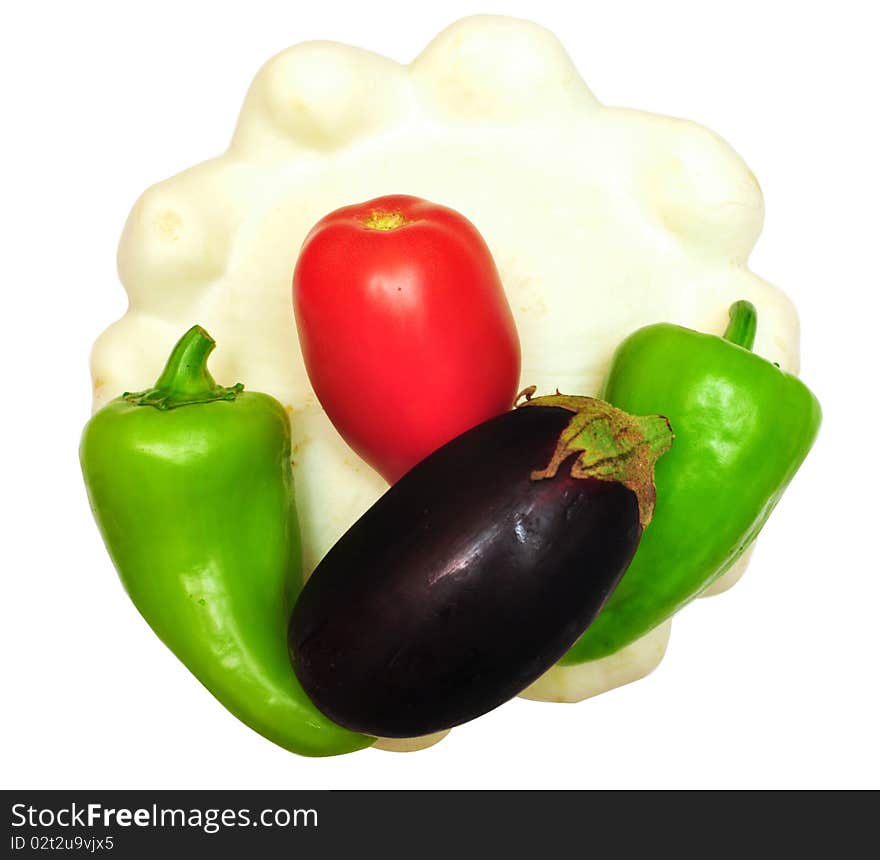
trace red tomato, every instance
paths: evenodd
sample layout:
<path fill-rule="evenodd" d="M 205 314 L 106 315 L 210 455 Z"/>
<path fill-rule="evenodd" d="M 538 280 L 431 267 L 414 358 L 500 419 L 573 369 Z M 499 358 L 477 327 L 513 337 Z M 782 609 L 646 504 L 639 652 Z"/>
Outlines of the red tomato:
<path fill-rule="evenodd" d="M 471 223 L 456 211 L 412 196 L 388 196 L 337 210 L 319 221 L 306 238 L 293 276 L 293 303 L 303 357 L 314 390 L 335 427 L 357 453 L 392 483 L 436 448 L 475 425 L 512 408 L 520 375 L 520 348 L 515 325 L 495 264 L 482 237 Z"/>

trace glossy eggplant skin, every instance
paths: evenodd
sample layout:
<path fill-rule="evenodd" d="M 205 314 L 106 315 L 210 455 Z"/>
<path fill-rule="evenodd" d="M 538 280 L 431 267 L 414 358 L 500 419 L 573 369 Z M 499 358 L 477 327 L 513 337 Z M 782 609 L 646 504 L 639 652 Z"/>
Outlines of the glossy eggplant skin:
<path fill-rule="evenodd" d="M 290 618 L 289 645 L 294 670 L 313 703 L 334 722 L 365 735 L 407 737 L 432 733 L 471 720 L 513 697 L 554 664 L 583 633 L 612 592 L 634 554 L 642 532 L 637 494 L 617 481 L 573 477 L 565 462 L 554 477 L 535 481 L 532 472 L 546 466 L 573 414 L 559 407 L 519 408 L 475 427 L 433 453 L 404 476 L 336 543 L 306 584 Z"/>

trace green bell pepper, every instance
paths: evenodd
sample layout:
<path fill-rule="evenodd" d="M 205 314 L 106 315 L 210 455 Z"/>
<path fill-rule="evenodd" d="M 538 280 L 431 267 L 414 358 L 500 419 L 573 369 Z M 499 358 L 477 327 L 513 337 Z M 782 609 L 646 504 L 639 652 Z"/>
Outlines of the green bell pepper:
<path fill-rule="evenodd" d="M 733 305 L 724 339 L 666 323 L 641 328 L 624 341 L 614 355 L 602 398 L 631 414 L 661 414 L 668 417 L 676 437 L 670 452 L 659 460 L 654 474 L 657 498 L 654 517 L 625 576 L 590 628 L 563 658 L 561 665 L 574 665 L 610 655 L 654 629 L 729 569 L 757 535 L 814 443 L 821 420 L 820 404 L 801 381 L 751 352 L 758 317 L 752 304 L 742 301 Z"/>
<path fill-rule="evenodd" d="M 241 383 L 229 388 L 217 385 L 206 366 L 215 341 L 197 325 L 179 340 L 154 388 L 116 398 L 93 416 L 83 432 L 79 456 L 91 506 L 111 557 L 133 602 L 158 636 L 225 707 L 261 735 L 295 753 L 318 756 L 345 753 L 370 745 L 374 740 L 343 729 L 321 714 L 305 695 L 290 665 L 286 642 L 287 620 L 302 583 L 301 553 L 293 487 L 288 416 L 279 402 L 266 394 L 244 391 Z"/>

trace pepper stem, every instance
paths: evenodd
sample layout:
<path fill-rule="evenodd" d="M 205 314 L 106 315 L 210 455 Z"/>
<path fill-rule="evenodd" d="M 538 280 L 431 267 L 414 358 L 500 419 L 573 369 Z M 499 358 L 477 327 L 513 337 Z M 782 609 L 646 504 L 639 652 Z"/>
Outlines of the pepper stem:
<path fill-rule="evenodd" d="M 751 352 L 754 342 L 757 328 L 757 311 L 754 305 L 746 300 L 740 300 L 732 304 L 729 310 L 729 323 L 723 335 L 725 339 Z"/>
<path fill-rule="evenodd" d="M 141 392 L 126 392 L 121 397 L 133 405 L 150 406 L 164 410 L 195 403 L 203 403 L 219 400 L 233 400 L 243 388 L 241 382 L 229 388 L 218 385 L 208 370 L 207 361 L 216 344 L 213 338 L 200 325 L 195 325 L 182 336 L 173 349 L 164 369 L 153 387 Z"/>

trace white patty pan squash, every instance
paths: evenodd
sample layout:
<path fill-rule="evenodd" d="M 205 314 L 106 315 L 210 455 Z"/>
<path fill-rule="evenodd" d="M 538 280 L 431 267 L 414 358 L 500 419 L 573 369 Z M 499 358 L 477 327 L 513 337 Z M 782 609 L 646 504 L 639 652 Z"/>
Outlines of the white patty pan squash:
<path fill-rule="evenodd" d="M 724 332 L 730 303 L 743 297 L 758 306 L 761 322 L 754 351 L 793 373 L 798 370 L 798 324 L 794 308 L 782 293 L 750 272 L 746 260 L 762 228 L 763 202 L 759 184 L 738 155 L 720 137 L 695 123 L 599 104 L 555 36 L 535 24 L 502 17 L 477 16 L 457 22 L 439 35 L 409 67 L 356 48 L 325 42 L 302 43 L 275 56 L 259 71 L 248 92 L 230 147 L 224 154 L 149 188 L 134 205 L 120 242 L 117 267 L 131 303 L 128 312 L 99 337 L 92 355 L 95 409 L 125 390 L 147 388 L 158 375 L 173 344 L 195 322 L 207 327 L 219 344 L 210 364 L 217 381 L 271 393 L 290 410 L 298 502 L 307 572 L 386 488 L 383 480 L 351 452 L 326 418 L 311 389 L 300 353 L 291 306 L 291 275 L 303 240 L 314 222 L 340 206 L 394 193 L 420 196 L 463 212 L 480 230 L 495 257 L 518 327 L 523 353 L 522 386 L 536 385 L 539 393 L 596 394 L 617 343 L 641 326 L 665 320 L 708 332 Z M 618 654 L 578 667 L 553 670 L 526 692 L 530 697 L 573 701 L 645 676 L 661 660 L 670 628 L 666 624 Z M 724 580 L 731 584 L 743 565 Z"/>

